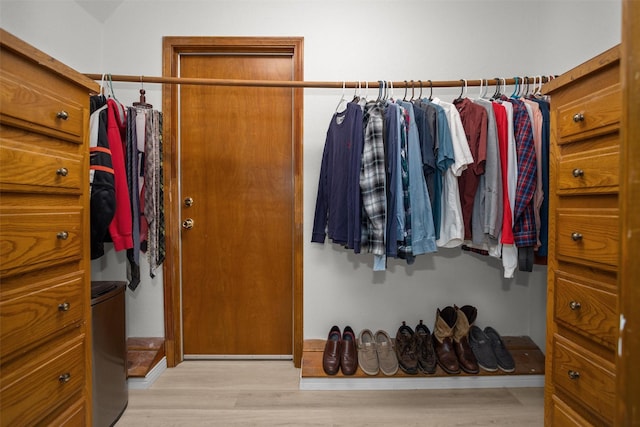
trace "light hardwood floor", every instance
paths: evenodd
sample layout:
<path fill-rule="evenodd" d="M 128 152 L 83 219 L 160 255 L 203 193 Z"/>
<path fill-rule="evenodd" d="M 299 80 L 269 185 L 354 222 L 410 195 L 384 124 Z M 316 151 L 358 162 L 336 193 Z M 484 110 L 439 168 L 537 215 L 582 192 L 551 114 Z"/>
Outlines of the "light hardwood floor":
<path fill-rule="evenodd" d="M 298 386 L 300 372 L 291 361 L 185 361 L 176 368 L 168 369 L 148 390 L 130 390 L 128 407 L 116 427 L 139 426 L 393 426 L 461 426 L 465 425 L 518 426 L 541 426 L 543 422 L 543 388 L 442 390 L 344 391 L 301 391 Z"/>

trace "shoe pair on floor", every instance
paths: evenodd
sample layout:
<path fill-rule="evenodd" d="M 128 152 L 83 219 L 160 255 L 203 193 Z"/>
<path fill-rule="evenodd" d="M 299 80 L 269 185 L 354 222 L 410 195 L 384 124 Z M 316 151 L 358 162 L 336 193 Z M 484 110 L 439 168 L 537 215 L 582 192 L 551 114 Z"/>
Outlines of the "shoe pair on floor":
<path fill-rule="evenodd" d="M 471 325 L 469 333 L 469 343 L 480 367 L 489 372 L 494 372 L 499 369 L 505 372 L 514 372 L 515 368 L 515 363 L 512 356 L 506 347 L 502 339 L 496 330 L 491 327 L 487 327 L 483 330 L 477 326 Z"/>
<path fill-rule="evenodd" d="M 421 319 L 414 331 L 403 321 L 396 335 L 395 346 L 395 350 L 399 363 L 400 369 L 405 373 L 414 375 L 420 372 L 431 374 L 435 373 L 436 367 L 436 358 L 430 331 Z"/>
<path fill-rule="evenodd" d="M 378 330 L 374 335 L 370 329 L 363 329 L 358 336 L 358 363 L 363 372 L 369 375 L 377 375 L 380 371 L 385 375 L 390 376 L 395 374 L 398 370 L 398 361 L 391 338 L 386 331 Z"/>
<path fill-rule="evenodd" d="M 346 326 L 342 334 L 338 326 L 333 326 L 330 331 L 325 346 L 323 354 L 323 369 L 326 374 L 331 375 L 335 375 L 341 370 L 344 375 L 352 375 L 356 372 L 358 365 L 358 358 L 355 333 L 350 326 Z"/>
<path fill-rule="evenodd" d="M 433 337 L 433 342 L 439 364 L 444 371 L 450 374 L 458 374 L 461 368 L 466 373 L 474 374 L 478 373 L 480 367 L 489 372 L 494 372 L 499 368 L 506 372 L 513 372 L 515 368 L 515 363 L 500 336 L 495 329 L 488 327 L 483 330 L 474 325 L 477 315 L 477 310 L 474 306 L 466 305 L 460 308 L 454 305 L 437 311 Z"/>

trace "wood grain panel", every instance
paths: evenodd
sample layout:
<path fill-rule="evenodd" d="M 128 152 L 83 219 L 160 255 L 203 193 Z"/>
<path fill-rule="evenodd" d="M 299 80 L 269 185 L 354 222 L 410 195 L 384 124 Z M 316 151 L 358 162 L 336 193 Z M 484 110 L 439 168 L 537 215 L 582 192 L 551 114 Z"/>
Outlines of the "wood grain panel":
<path fill-rule="evenodd" d="M 616 312 L 616 304 L 617 298 L 616 294 L 597 289 L 580 282 L 574 277 L 563 277 L 560 272 L 556 277 L 555 308 L 555 316 L 557 321 L 594 340 L 604 344 L 613 351 L 617 343 L 618 333 L 618 328 Z"/>
<path fill-rule="evenodd" d="M 82 212 L 80 208 L 55 211 L 53 209 L 47 212 L 39 211 L 19 211 L 0 208 L 0 277 L 19 272 L 23 272 L 43 267 L 45 263 L 49 266 L 82 258 Z M 65 238 L 59 233 L 67 233 Z"/>
<path fill-rule="evenodd" d="M 574 192 L 588 193 L 594 191 L 600 192 L 605 188 L 612 192 L 618 192 L 619 176 L 618 165 L 620 160 L 619 156 L 619 152 L 597 151 L 573 157 L 564 157 L 559 161 L 557 179 L 558 193 L 562 194 L 567 190 L 574 190 Z"/>
<path fill-rule="evenodd" d="M 49 412 L 58 404 L 67 400 L 73 395 L 81 391 L 85 380 L 84 358 L 85 350 L 85 343 L 83 338 L 70 343 L 65 347 L 42 359 L 38 367 L 25 376 L 11 382 L 3 381 L 2 386 L 2 410 L 0 414 L 1 425 L 30 425 Z"/>
<path fill-rule="evenodd" d="M 556 233 L 558 258 L 565 259 L 570 259 L 576 262 L 588 264 L 593 263 L 603 264 L 607 268 L 617 267 L 619 252 L 619 219 L 616 211 L 594 209 L 590 210 L 585 206 L 584 211 L 558 209 L 557 216 L 557 229 Z M 576 233 L 582 237 L 576 239 Z"/>
<path fill-rule="evenodd" d="M 553 419 L 553 427 L 587 427 L 593 425 L 576 412 L 568 405 L 555 395 L 554 394 L 553 399 L 552 419 Z"/>
<path fill-rule="evenodd" d="M 182 88 L 181 183 L 183 197 L 193 197 L 194 205 L 182 207 L 182 217 L 194 219 L 194 229 L 182 231 L 182 280 L 184 352 L 189 355 L 292 355 L 293 247 L 293 216 L 294 212 L 292 114 L 293 91 L 286 88 L 211 87 L 187 86 Z M 263 55 L 186 55 L 181 61 L 181 76 L 222 77 L 285 80 L 292 79 L 290 56 Z M 239 332 L 253 330 L 257 325 L 260 332 L 255 334 Z"/>
<path fill-rule="evenodd" d="M 8 189 L 33 192 L 42 192 L 55 193 L 60 192 L 69 193 L 80 194 L 87 179 L 81 171 L 83 170 L 83 156 L 74 156 L 67 153 L 51 150 L 37 146 L 20 144 L 4 138 L 0 138 L 0 182 L 0 190 Z"/>
<path fill-rule="evenodd" d="M 592 93 L 587 97 L 579 99 L 558 108 L 558 121 L 559 143 L 565 143 L 577 139 L 601 135 L 618 129 L 622 106 L 621 99 L 620 85 L 617 84 L 612 87 L 607 87 Z M 576 120 L 579 115 L 582 120 Z"/>
<path fill-rule="evenodd" d="M 579 347 L 558 335 L 555 335 L 554 354 L 552 375 L 556 386 L 562 389 L 584 404 L 589 409 L 606 420 L 612 421 L 614 416 L 615 394 L 615 382 L 614 365 Z"/>
<path fill-rule="evenodd" d="M 24 128 L 65 139 L 73 142 L 82 143 L 85 127 L 85 119 L 81 105 L 41 88 L 35 88 L 30 84 L 24 84 L 18 76 L 1 73 L 0 78 L 0 102 L 3 106 L 1 119 Z"/>
<path fill-rule="evenodd" d="M 83 277 L 78 276 L 62 282 L 56 285 L 24 294 L 16 297 L 0 301 L 0 337 L 5 354 L 9 354 L 19 348 L 25 341 L 34 342 L 44 339 L 60 330 L 73 325 L 81 321 L 84 313 L 85 297 Z"/>

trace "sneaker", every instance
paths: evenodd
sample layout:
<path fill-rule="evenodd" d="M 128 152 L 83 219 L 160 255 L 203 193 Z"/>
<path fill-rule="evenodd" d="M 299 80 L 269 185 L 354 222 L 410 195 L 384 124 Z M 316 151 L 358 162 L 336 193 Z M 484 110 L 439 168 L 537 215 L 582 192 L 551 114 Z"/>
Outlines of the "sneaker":
<path fill-rule="evenodd" d="M 398 330 L 396 335 L 395 346 L 395 350 L 400 368 L 403 372 L 413 375 L 418 373 L 418 360 L 416 352 L 416 342 L 413 330 L 403 321 L 402 324 Z"/>
<path fill-rule="evenodd" d="M 418 368 L 423 372 L 430 374 L 436 373 L 436 357 L 431 334 L 427 326 L 423 324 L 421 319 L 415 330 L 417 348 Z"/>
<path fill-rule="evenodd" d="M 379 364 L 375 340 L 372 332 L 368 329 L 364 329 L 360 333 L 357 340 L 358 354 L 358 366 L 368 375 L 377 375 L 379 372 Z"/>
<path fill-rule="evenodd" d="M 491 327 L 486 327 L 484 330 L 485 335 L 489 338 L 497 361 L 498 368 L 507 373 L 515 371 L 515 364 L 514 360 L 497 331 Z"/>
<path fill-rule="evenodd" d="M 472 325 L 469 331 L 469 344 L 475 356 L 479 366 L 484 370 L 490 372 L 494 372 L 498 370 L 497 360 L 492 347 L 490 339 L 487 336 L 478 326 Z"/>
<path fill-rule="evenodd" d="M 395 375 L 398 370 L 398 366 L 399 366 L 396 354 L 394 350 L 392 340 L 386 331 L 378 330 L 375 334 L 376 350 L 380 369 L 384 375 L 390 376 Z"/>

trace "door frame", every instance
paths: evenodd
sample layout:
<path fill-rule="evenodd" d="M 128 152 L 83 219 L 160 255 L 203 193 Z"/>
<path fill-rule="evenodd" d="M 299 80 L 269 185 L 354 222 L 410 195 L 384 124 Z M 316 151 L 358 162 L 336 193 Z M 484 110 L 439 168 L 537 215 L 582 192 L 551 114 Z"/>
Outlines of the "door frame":
<path fill-rule="evenodd" d="M 165 348 L 168 367 L 174 367 L 184 360 L 182 341 L 181 260 L 181 219 L 179 195 L 178 96 L 179 92 L 177 84 L 164 84 L 162 92 L 163 130 L 163 157 L 165 200 L 166 256 L 163 266 L 164 296 Z M 303 81 L 303 37 L 249 37 L 165 36 L 163 40 L 163 77 L 179 77 L 178 72 L 179 56 L 186 53 L 209 52 L 277 53 L 290 55 L 292 59 L 292 72 L 294 81 Z M 296 367 L 301 367 L 303 339 L 303 88 L 293 88 L 293 127 L 292 131 L 293 145 L 293 163 L 292 167 L 294 188 L 293 215 L 293 269 L 292 273 L 293 295 L 293 360 Z"/>

